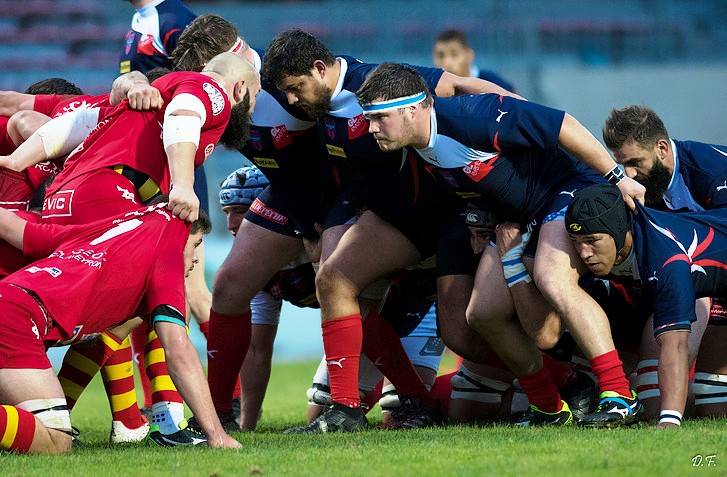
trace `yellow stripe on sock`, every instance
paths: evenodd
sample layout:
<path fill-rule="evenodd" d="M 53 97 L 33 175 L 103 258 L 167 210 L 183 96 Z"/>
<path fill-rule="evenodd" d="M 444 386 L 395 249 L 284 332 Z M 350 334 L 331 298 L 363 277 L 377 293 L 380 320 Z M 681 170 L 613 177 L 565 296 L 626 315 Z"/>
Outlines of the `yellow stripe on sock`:
<path fill-rule="evenodd" d="M 145 363 L 147 367 L 160 362 L 165 362 L 165 356 L 163 348 L 159 348 L 151 351 L 145 355 Z"/>
<path fill-rule="evenodd" d="M 17 409 L 12 406 L 4 405 L 3 407 L 7 414 L 7 424 L 1 439 L 0 440 L 0 448 L 9 450 L 14 442 L 17 434 L 19 419 Z"/>
<path fill-rule="evenodd" d="M 151 381 L 151 389 L 152 393 L 160 391 L 177 391 L 169 375 L 163 375 L 155 377 Z"/>
<path fill-rule="evenodd" d="M 114 365 L 107 365 L 103 368 L 105 373 L 105 382 L 114 381 L 124 379 L 133 376 L 133 365 L 131 361 L 126 362 Z"/>
<path fill-rule="evenodd" d="M 70 348 L 64 359 L 64 364 L 79 370 L 89 376 L 94 377 L 100 368 L 99 363 L 98 363 L 79 353 L 72 348 Z"/>
<path fill-rule="evenodd" d="M 127 409 L 132 406 L 137 406 L 136 393 L 135 389 L 130 391 L 122 394 L 113 395 L 109 396 L 111 407 L 114 411 L 114 412 L 118 412 Z"/>
<path fill-rule="evenodd" d="M 65 396 L 77 402 L 85 388 L 70 380 L 64 377 L 58 377 L 63 390 Z"/>
<path fill-rule="evenodd" d="M 156 339 L 158 339 L 158 336 L 154 330 L 150 330 L 147 335 L 147 343 L 148 343 Z"/>
<path fill-rule="evenodd" d="M 105 332 L 101 334 L 101 338 L 104 344 L 113 351 L 118 350 L 123 344 L 123 342 L 120 343 L 117 339 L 112 337 L 109 333 Z"/>

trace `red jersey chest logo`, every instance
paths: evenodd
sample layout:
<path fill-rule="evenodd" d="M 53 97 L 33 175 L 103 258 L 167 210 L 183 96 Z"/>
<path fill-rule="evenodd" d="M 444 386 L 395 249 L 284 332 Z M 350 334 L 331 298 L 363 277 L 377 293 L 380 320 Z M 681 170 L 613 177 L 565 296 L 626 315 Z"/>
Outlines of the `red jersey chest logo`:
<path fill-rule="evenodd" d="M 276 149 L 281 149 L 291 145 L 292 144 L 292 140 L 284 124 L 271 128 L 271 133 L 272 139 Z"/>
<path fill-rule="evenodd" d="M 360 115 L 348 119 L 347 123 L 348 127 L 348 139 L 351 140 L 356 139 L 362 136 L 368 132 L 368 122 L 363 114 L 358 114 Z"/>
<path fill-rule="evenodd" d="M 482 180 L 490 173 L 494 166 L 480 161 L 474 160 L 469 163 L 463 167 L 463 172 L 471 179 L 476 182 L 480 182 Z M 494 160 L 490 161 L 494 163 Z"/>
<path fill-rule="evenodd" d="M 137 53 L 142 55 L 153 56 L 156 51 L 154 45 L 154 37 L 149 34 L 144 34 L 140 39 L 137 45 Z"/>

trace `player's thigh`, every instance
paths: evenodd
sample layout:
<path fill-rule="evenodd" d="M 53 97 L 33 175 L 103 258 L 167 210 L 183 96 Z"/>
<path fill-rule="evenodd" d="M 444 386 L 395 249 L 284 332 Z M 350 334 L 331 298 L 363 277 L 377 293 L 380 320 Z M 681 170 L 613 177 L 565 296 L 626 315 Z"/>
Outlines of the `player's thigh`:
<path fill-rule="evenodd" d="M 17 369 L 8 368 L 4 369 L 0 369 L 0 402 L 4 404 L 16 405 L 25 401 L 39 399 L 47 399 L 64 398 L 64 394 L 60 384 L 52 368 L 42 369 Z"/>
<path fill-rule="evenodd" d="M 515 312 L 513 301 L 505 280 L 502 264 L 495 248 L 488 245 L 483 252 L 477 270 L 471 297 L 467 309 L 467 319 L 470 324 L 495 322 L 511 318 Z"/>
<path fill-rule="evenodd" d="M 215 280 L 213 295 L 229 290 L 249 301 L 267 282 L 271 277 L 285 265 L 300 256 L 303 252 L 303 245 L 301 239 L 280 234 L 249 221 L 243 220 L 233 244 L 232 249 L 218 271 Z"/>
<path fill-rule="evenodd" d="M 341 278 L 360 291 L 375 280 L 396 272 L 407 266 L 415 264 L 421 260 L 421 256 L 415 246 L 398 230 L 388 223 L 371 212 L 367 211 L 363 213 L 356 223 L 345 232 L 334 252 L 321 267 L 316 282 L 318 286 L 322 282 L 327 285 L 332 285 Z"/>

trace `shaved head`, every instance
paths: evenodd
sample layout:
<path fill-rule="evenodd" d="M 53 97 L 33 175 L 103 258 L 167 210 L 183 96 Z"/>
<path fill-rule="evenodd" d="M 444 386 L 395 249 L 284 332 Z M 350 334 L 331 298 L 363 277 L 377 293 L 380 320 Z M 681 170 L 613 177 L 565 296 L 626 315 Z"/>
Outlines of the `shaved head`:
<path fill-rule="evenodd" d="M 217 55 L 208 62 L 202 71 L 202 73 L 215 78 L 224 85 L 230 95 L 233 105 L 240 101 L 245 94 L 245 90 L 249 91 L 251 96 L 254 97 L 260 89 L 260 76 L 254 65 L 240 55 L 230 52 L 226 52 Z M 241 85 L 245 85 L 243 89 L 240 89 Z"/>

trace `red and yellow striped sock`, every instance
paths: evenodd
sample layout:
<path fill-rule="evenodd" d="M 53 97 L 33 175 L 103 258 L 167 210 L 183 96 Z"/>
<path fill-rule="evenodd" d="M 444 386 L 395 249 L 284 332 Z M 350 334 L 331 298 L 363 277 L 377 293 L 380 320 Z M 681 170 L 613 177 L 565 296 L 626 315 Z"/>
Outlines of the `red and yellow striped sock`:
<path fill-rule="evenodd" d="M 136 368 L 142 388 L 144 397 L 144 407 L 152 407 L 152 396 L 150 380 L 146 372 L 145 357 L 145 350 L 147 342 L 147 337 L 149 326 L 146 322 L 144 322 L 133 330 L 131 334 L 132 347 Z"/>
<path fill-rule="evenodd" d="M 152 402 L 156 403 L 164 401 L 182 403 L 183 401 L 181 396 L 174 385 L 169 375 L 166 365 L 164 351 L 158 338 L 153 330 L 148 333 L 146 349 L 145 360 L 146 371 L 150 379 L 151 383 Z"/>
<path fill-rule="evenodd" d="M 101 369 L 103 379 L 112 413 L 112 420 L 122 422 L 128 429 L 135 429 L 143 425 L 144 421 L 138 408 L 134 380 L 132 355 L 130 339 L 127 337 L 116 352 Z"/>
<path fill-rule="evenodd" d="M 27 453 L 32 444 L 36 427 L 36 421 L 34 415 L 30 412 L 8 405 L 0 405 L 0 450 L 12 451 L 20 453 Z"/>
<path fill-rule="evenodd" d="M 104 331 L 97 339 L 87 343 L 80 343 L 69 348 L 64 358 L 58 377 L 65 395 L 69 411 L 72 410 L 77 400 L 104 363 L 112 356 L 122 343 L 118 338 Z"/>

